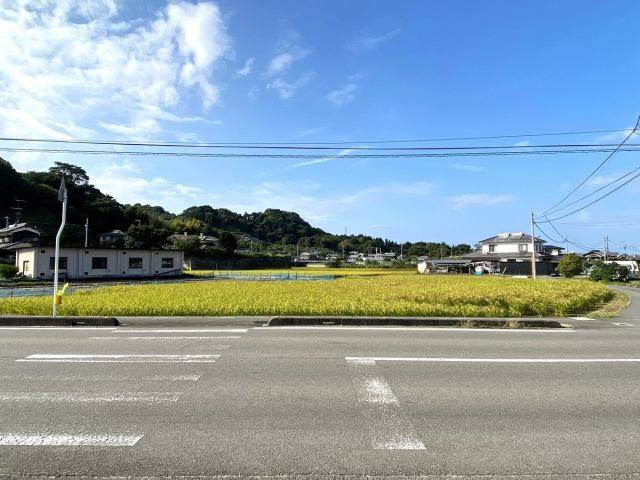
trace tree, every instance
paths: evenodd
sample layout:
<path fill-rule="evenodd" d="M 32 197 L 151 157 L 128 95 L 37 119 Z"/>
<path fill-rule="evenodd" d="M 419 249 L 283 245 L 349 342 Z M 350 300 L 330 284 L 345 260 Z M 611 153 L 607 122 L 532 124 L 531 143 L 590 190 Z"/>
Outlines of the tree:
<path fill-rule="evenodd" d="M 83 168 L 71 164 L 60 162 L 54 162 L 56 166 L 49 168 L 49 173 L 59 178 L 64 177 L 67 181 L 76 186 L 83 186 L 88 184 L 89 180 L 89 176 Z"/>
<path fill-rule="evenodd" d="M 581 273 L 583 266 L 582 260 L 577 254 L 573 253 L 569 253 L 564 256 L 560 261 L 557 268 L 559 273 L 565 277 L 570 278 Z"/>
<path fill-rule="evenodd" d="M 193 236 L 188 236 L 182 239 L 180 235 L 178 238 L 174 238 L 170 246 L 170 248 L 178 250 L 182 250 L 188 256 L 192 256 L 200 253 L 201 245 L 200 238 Z"/>
<path fill-rule="evenodd" d="M 235 251 L 237 247 L 237 241 L 236 236 L 228 232 L 222 232 L 219 239 L 221 247 L 228 253 L 231 253 Z"/>
<path fill-rule="evenodd" d="M 612 263 L 606 263 L 602 261 L 596 261 L 590 271 L 590 279 L 594 281 L 601 281 L 605 282 L 618 281 L 627 281 L 629 273 L 629 269 L 625 266 L 621 266 L 614 262 Z"/>

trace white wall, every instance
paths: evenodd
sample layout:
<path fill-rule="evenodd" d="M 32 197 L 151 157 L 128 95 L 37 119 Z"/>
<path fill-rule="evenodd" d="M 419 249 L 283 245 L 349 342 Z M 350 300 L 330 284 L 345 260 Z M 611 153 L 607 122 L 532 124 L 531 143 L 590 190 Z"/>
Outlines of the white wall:
<path fill-rule="evenodd" d="M 60 257 L 67 257 L 67 269 L 60 269 L 61 278 L 75 279 L 105 277 L 135 277 L 159 275 L 178 270 L 177 274 L 181 273 L 183 266 L 183 252 L 172 250 L 109 249 L 60 248 Z M 52 247 L 36 247 L 27 249 L 21 249 L 16 252 L 16 264 L 21 274 L 24 259 L 30 261 L 30 271 L 24 274 L 30 278 L 48 279 L 53 278 L 54 270 L 50 268 L 50 258 L 54 256 L 56 250 Z M 103 257 L 107 258 L 107 269 L 93 268 L 93 258 Z M 129 258 L 142 258 L 142 268 L 129 268 Z M 173 259 L 173 267 L 163 267 L 161 261 L 166 258 Z"/>
<path fill-rule="evenodd" d="M 522 252 L 531 252 L 531 243 L 521 242 L 515 243 L 500 243 L 494 244 L 495 246 L 494 253 L 515 253 L 520 252 L 519 245 L 526 245 L 526 249 Z M 482 253 L 486 254 L 490 252 L 489 248 L 489 244 L 484 244 L 486 245 L 482 245 Z M 536 244 L 536 251 L 540 251 L 542 244 L 538 242 Z"/>

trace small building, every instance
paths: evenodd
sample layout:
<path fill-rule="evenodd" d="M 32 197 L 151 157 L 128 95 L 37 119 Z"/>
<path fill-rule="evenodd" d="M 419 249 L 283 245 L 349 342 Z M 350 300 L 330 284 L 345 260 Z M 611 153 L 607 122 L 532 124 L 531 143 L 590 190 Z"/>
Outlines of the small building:
<path fill-rule="evenodd" d="M 150 277 L 181 275 L 183 270 L 184 258 L 183 252 L 179 250 L 120 249 L 110 248 L 60 248 L 59 269 L 61 278 L 68 279 Z M 54 274 L 55 247 L 29 247 L 17 249 L 15 263 L 19 274 L 29 278 L 40 279 L 52 279 Z"/>
<path fill-rule="evenodd" d="M 120 230 L 117 229 L 112 231 L 100 234 L 99 237 L 99 241 L 100 245 L 105 247 L 112 246 L 118 246 L 123 247 L 129 238 L 128 235 Z"/>

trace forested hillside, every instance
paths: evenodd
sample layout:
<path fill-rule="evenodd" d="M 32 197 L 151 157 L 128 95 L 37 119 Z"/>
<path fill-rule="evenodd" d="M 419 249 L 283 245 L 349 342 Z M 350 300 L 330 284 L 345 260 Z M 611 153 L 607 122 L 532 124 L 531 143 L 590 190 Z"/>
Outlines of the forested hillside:
<path fill-rule="evenodd" d="M 215 208 L 207 205 L 190 207 L 179 214 L 170 213 L 159 206 L 122 204 L 112 197 L 103 193 L 92 185 L 86 172 L 80 167 L 58 162 L 46 172 L 17 172 L 10 163 L 0 158 L 0 216 L 14 220 L 16 211 L 11 208 L 17 206 L 22 208 L 22 219 L 42 230 L 42 244 L 52 244 L 59 223 L 60 211 L 57 193 L 61 177 L 65 177 L 69 193 L 68 223 L 63 236 L 63 245 L 80 247 L 84 241 L 84 222 L 89 219 L 91 245 L 97 245 L 99 233 L 119 229 L 129 234 L 129 247 L 167 247 L 167 237 L 174 233 L 202 234 L 220 236 L 225 232 L 235 234 L 241 247 L 260 245 L 261 252 L 294 253 L 297 247 L 304 249 L 311 248 L 327 251 L 357 251 L 366 253 L 378 247 L 384 251 L 400 251 L 400 244 L 389 240 L 362 235 L 334 235 L 312 226 L 294 212 L 271 209 L 260 212 L 240 214 L 223 208 Z M 408 255 L 427 255 L 434 257 L 451 254 L 451 247 L 440 243 L 430 242 L 404 243 L 404 253 Z M 453 255 L 470 252 L 469 244 L 453 245 Z"/>

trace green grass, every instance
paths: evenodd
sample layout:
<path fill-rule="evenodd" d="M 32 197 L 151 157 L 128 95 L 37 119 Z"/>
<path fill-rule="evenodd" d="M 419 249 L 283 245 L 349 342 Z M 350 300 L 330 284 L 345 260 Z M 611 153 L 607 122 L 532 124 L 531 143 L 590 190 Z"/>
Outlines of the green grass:
<path fill-rule="evenodd" d="M 536 316 L 563 316 L 587 313 L 611 299 L 612 295 L 604 286 L 596 283 L 566 280 L 537 280 L 466 276 L 424 276 L 404 273 L 375 276 L 350 276 L 332 281 L 205 281 L 188 283 L 105 287 L 66 296 L 59 312 L 64 315 L 164 316 L 195 315 L 333 315 L 503 317 Z M 47 297 L 0 299 L 0 314 L 49 314 L 51 299 Z"/>

